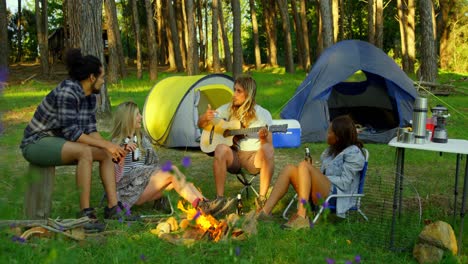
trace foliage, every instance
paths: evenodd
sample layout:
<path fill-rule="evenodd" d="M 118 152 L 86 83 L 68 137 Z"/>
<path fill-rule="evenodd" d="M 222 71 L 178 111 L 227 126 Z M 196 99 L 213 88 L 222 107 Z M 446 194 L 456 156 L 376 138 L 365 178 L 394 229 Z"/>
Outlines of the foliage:
<path fill-rule="evenodd" d="M 11 50 L 10 57 L 16 57 L 18 52 L 18 30 L 21 29 L 22 33 L 21 42 L 22 40 L 22 45 L 23 55 L 22 59 L 29 61 L 34 60 L 38 56 L 37 49 L 38 45 L 37 38 L 37 33 L 35 17 L 35 13 L 29 9 L 23 8 L 22 12 L 21 25 L 18 25 L 19 16 L 16 12 L 11 18 L 8 27 L 8 35 L 9 37 Z"/>

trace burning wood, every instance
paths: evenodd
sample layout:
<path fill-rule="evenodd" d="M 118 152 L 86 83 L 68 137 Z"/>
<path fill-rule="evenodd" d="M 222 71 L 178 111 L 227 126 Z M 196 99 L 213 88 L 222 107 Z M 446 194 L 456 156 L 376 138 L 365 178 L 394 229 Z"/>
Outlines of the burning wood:
<path fill-rule="evenodd" d="M 231 238 L 238 239 L 245 239 L 246 235 L 255 234 L 256 232 L 256 221 L 254 218 L 254 211 L 246 215 L 241 224 L 243 228 L 235 227 L 241 222 L 239 216 L 235 214 L 229 215 L 226 219 L 218 220 L 211 215 L 202 212 L 194 208 L 185 208 L 181 202 L 179 202 L 177 207 L 186 214 L 186 219 L 182 219 L 179 224 L 174 217 L 171 217 L 166 220 L 159 223 L 155 229 L 151 230 L 152 233 L 171 243 L 178 244 L 190 245 L 195 241 L 207 237 L 211 240 L 217 242 L 230 236 Z"/>

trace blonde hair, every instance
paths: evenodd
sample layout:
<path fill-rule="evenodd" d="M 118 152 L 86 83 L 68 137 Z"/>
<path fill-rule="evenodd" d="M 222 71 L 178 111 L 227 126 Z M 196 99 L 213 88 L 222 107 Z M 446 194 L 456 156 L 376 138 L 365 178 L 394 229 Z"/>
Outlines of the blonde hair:
<path fill-rule="evenodd" d="M 135 128 L 135 123 L 136 117 L 139 110 L 137 104 L 131 101 L 127 101 L 118 105 L 113 118 L 113 125 L 111 133 L 111 137 L 113 141 L 119 144 L 123 143 L 124 141 L 132 132 L 135 129 L 135 134 L 137 137 L 137 144 L 141 151 L 143 151 L 142 144 L 141 128 Z"/>
<path fill-rule="evenodd" d="M 242 123 L 242 127 L 247 127 L 251 121 L 256 118 L 256 114 L 255 107 L 256 103 L 255 99 L 256 93 L 256 82 L 252 77 L 248 76 L 240 76 L 235 79 L 234 85 L 238 84 L 243 88 L 247 95 L 245 102 L 240 106 L 236 106 L 231 102 L 230 115 L 237 119 Z"/>

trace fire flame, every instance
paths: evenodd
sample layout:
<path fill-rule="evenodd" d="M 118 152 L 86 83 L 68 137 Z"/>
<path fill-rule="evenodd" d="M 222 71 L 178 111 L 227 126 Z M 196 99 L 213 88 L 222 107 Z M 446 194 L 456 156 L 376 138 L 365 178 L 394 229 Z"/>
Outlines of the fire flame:
<path fill-rule="evenodd" d="M 205 232 L 210 230 L 211 228 L 216 230 L 219 225 L 219 223 L 213 216 L 204 214 L 204 213 L 194 208 L 191 208 L 185 209 L 181 201 L 179 201 L 177 206 L 181 211 L 185 212 L 188 220 L 195 220 L 195 222 L 199 228 L 200 228 Z"/>

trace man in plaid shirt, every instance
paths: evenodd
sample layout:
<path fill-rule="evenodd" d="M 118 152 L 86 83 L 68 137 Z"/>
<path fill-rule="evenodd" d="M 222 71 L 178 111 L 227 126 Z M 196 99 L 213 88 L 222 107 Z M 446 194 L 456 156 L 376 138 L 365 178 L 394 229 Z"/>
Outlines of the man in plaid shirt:
<path fill-rule="evenodd" d="M 104 212 L 104 216 L 106 219 L 119 217 L 117 207 L 124 208 L 117 199 L 113 160 L 117 161 L 126 154 L 122 147 L 104 139 L 96 130 L 96 117 L 97 101 L 96 96 L 104 83 L 104 74 L 100 60 L 92 55 L 83 56 L 78 48 L 67 51 L 66 62 L 69 72 L 69 79 L 63 81 L 45 97 L 36 110 L 32 119 L 24 131 L 24 136 L 20 147 L 26 160 L 34 164 L 42 166 L 52 166 L 76 164 L 76 178 L 77 186 L 80 192 L 80 216 L 87 216 L 93 219 L 97 219 L 94 209 L 90 207 L 90 198 L 92 171 L 92 161 L 98 161 L 100 165 L 100 175 L 107 195 L 108 205 Z M 126 220 L 133 220 L 131 216 Z"/>

